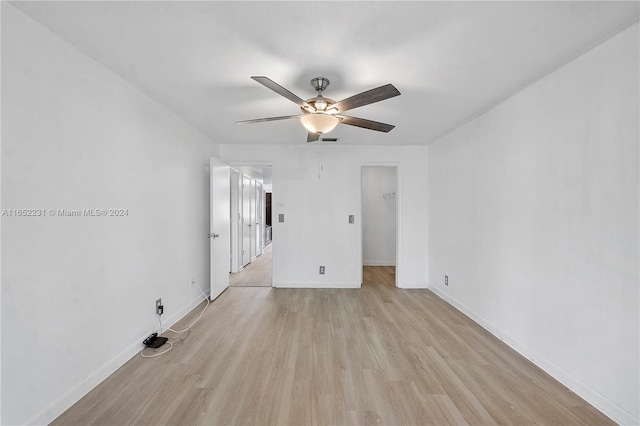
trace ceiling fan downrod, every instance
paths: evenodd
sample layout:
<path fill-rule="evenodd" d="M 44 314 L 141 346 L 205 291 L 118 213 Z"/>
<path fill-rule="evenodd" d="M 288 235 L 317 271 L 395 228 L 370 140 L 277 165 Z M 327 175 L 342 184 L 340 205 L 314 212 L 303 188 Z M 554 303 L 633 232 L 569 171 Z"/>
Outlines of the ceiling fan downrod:
<path fill-rule="evenodd" d="M 314 89 L 319 94 L 320 94 L 329 86 L 330 82 L 327 78 L 323 77 L 314 77 L 310 82 Z"/>

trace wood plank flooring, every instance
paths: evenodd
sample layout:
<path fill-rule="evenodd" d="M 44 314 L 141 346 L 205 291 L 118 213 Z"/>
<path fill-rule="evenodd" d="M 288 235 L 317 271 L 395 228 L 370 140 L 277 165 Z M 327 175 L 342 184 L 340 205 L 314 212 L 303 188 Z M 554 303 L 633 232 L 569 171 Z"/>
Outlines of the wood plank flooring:
<path fill-rule="evenodd" d="M 272 244 L 269 244 L 264 248 L 263 253 L 252 262 L 245 266 L 241 272 L 230 274 L 230 286 L 237 287 L 272 287 Z"/>
<path fill-rule="evenodd" d="M 56 420 L 53 424 L 110 425 L 140 424 L 145 425 L 237 424 L 242 425 L 354 425 L 377 424 L 399 425 L 494 424 L 529 425 L 614 424 L 609 419 L 428 290 L 399 290 L 394 287 L 393 267 L 365 267 L 362 289 L 285 289 L 236 287 L 228 289 L 214 301 L 187 339 L 165 355 L 150 360 L 136 356 Z M 201 311 L 199 306 L 182 323 L 187 324 Z"/>

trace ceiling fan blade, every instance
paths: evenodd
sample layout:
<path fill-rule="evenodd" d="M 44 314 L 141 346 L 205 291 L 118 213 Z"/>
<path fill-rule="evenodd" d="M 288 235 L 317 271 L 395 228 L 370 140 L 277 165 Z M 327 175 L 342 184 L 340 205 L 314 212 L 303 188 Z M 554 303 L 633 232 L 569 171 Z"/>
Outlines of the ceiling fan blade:
<path fill-rule="evenodd" d="M 365 119 L 355 117 L 338 115 L 339 116 L 335 116 L 340 119 L 340 123 L 359 127 L 372 130 L 383 132 L 389 132 L 396 126 L 392 125 L 383 123 Z"/>
<path fill-rule="evenodd" d="M 311 132 L 308 133 L 307 142 L 314 142 L 319 140 L 320 136 L 320 134 Z"/>
<path fill-rule="evenodd" d="M 303 108 L 309 108 L 313 109 L 309 104 L 299 97 L 270 79 L 266 77 L 262 76 L 252 76 L 251 78 L 268 88 L 297 104 L 298 105 Z"/>
<path fill-rule="evenodd" d="M 274 121 L 289 119 L 298 118 L 302 117 L 304 115 L 291 115 L 289 116 L 281 116 L 264 118 L 247 120 L 237 121 L 236 124 L 246 124 L 263 122 Z"/>
<path fill-rule="evenodd" d="M 388 84 L 355 95 L 340 101 L 332 105 L 330 108 L 334 108 L 338 110 L 338 112 L 342 112 L 380 101 L 400 95 L 400 92 L 392 84 Z"/>

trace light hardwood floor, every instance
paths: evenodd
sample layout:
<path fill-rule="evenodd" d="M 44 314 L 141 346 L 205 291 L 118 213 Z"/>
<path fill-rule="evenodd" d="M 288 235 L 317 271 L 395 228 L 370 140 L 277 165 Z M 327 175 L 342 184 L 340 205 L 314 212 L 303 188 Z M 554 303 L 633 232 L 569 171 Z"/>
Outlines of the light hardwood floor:
<path fill-rule="evenodd" d="M 464 424 L 485 425 L 494 424 L 527 425 L 613 424 L 609 419 L 428 290 L 401 290 L 394 288 L 393 268 L 365 267 L 362 289 L 285 289 L 237 287 L 228 289 L 213 303 L 187 339 L 165 355 L 150 360 L 136 356 L 56 420 L 54 424 L 154 425 L 221 424 L 263 425 L 358 424 L 427 425 Z M 200 306 L 182 321 L 186 324 L 200 312 Z"/>
<path fill-rule="evenodd" d="M 245 266 L 241 272 L 230 274 L 230 286 L 237 287 L 272 287 L 272 244 L 269 244 L 264 248 L 263 253 L 252 262 Z"/>

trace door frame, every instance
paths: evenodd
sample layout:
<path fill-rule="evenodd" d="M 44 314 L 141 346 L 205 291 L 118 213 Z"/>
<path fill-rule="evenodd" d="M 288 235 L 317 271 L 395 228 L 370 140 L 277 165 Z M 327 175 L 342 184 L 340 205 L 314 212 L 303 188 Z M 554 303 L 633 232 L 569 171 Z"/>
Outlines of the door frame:
<path fill-rule="evenodd" d="M 230 221 L 231 229 L 230 233 L 231 239 L 230 243 L 231 247 L 230 251 L 231 255 L 230 268 L 230 273 L 237 273 L 242 269 L 241 262 L 242 264 L 241 241 L 241 206 L 240 202 L 242 198 L 241 189 L 241 181 L 242 173 L 230 166 Z"/>
<path fill-rule="evenodd" d="M 400 162 L 370 161 L 358 161 L 359 198 L 360 202 L 358 207 L 359 211 L 360 225 L 359 240 L 358 249 L 360 253 L 359 276 L 360 287 L 363 281 L 363 274 L 362 270 L 364 261 L 363 256 L 363 235 L 362 192 L 362 167 L 392 167 L 396 168 L 396 243 L 395 288 L 402 288 L 402 254 L 401 250 L 402 244 L 402 221 L 400 220 L 402 212 L 402 168 Z"/>
<path fill-rule="evenodd" d="M 239 270 L 241 270 L 252 261 L 252 252 L 251 211 L 251 196 L 252 192 L 251 187 L 252 178 L 241 171 L 240 176 L 241 181 L 240 185 L 241 197 L 241 218 L 242 216 L 241 225 L 241 232 L 239 232 L 240 240 L 241 238 L 240 251 L 241 257 Z M 248 202 L 245 198 L 245 191 L 248 191 Z M 245 251 L 245 239 L 248 238 L 248 242 Z M 248 260 L 245 264 L 245 254 Z M 247 216 L 245 216 L 245 209 L 247 212 Z M 248 184 L 244 183 L 248 180 Z M 248 225 L 249 230 L 246 229 Z"/>

